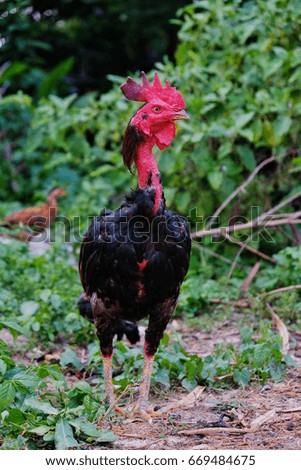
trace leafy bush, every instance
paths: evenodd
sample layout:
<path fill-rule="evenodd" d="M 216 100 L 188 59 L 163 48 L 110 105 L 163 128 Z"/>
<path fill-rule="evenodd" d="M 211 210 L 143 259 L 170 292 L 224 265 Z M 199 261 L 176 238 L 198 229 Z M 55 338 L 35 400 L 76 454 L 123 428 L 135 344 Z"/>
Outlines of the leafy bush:
<path fill-rule="evenodd" d="M 58 334 L 64 335 L 70 341 L 81 340 L 83 333 L 89 334 L 92 329 L 86 320 L 79 315 L 77 309 L 77 299 L 81 292 L 81 288 L 77 269 L 70 264 L 70 254 L 63 248 L 57 246 L 40 256 L 32 253 L 21 243 L 15 242 L 10 245 L 4 245 L 0 243 L 0 267 L 2 274 L 0 282 L 0 303 L 1 321 L 13 319 L 23 328 L 22 333 L 28 335 L 33 335 L 41 340 L 48 341 L 57 339 Z"/>
<path fill-rule="evenodd" d="M 6 344 L 0 339 L 0 428 L 3 441 L 1 449 L 21 449 L 28 448 L 32 449 L 51 448 L 61 449 L 76 448 L 88 442 L 99 443 L 111 442 L 115 438 L 111 431 L 100 430 L 92 423 L 99 414 L 104 411 L 103 396 L 97 393 L 85 382 L 78 382 L 72 390 L 68 390 L 63 374 L 57 365 L 43 365 L 26 367 L 22 365 L 18 365 L 12 360 Z M 52 391 L 47 388 L 50 380 Z"/>
<path fill-rule="evenodd" d="M 300 75 L 301 54 L 299 36 L 301 17 L 300 0 L 276 0 L 267 4 L 259 0 L 243 2 L 239 0 L 224 1 L 196 1 L 180 10 L 177 22 L 181 27 L 179 34 L 180 42 L 176 54 L 176 68 L 169 62 L 159 66 L 163 75 L 177 81 L 187 101 L 187 108 L 192 117 L 191 121 L 184 124 L 185 130 L 172 148 L 164 153 L 163 161 L 168 161 L 167 182 L 168 186 L 178 187 L 183 193 L 189 183 L 189 193 L 186 197 L 186 207 L 197 205 L 200 215 L 210 214 L 216 203 L 222 201 L 235 187 L 245 173 L 253 170 L 259 160 L 272 154 L 281 155 L 287 151 L 299 147 L 301 134 L 300 121 L 301 110 Z M 273 198 L 277 199 L 279 189 L 284 192 L 298 183 L 291 172 L 300 169 L 300 158 L 289 163 L 285 180 L 280 175 L 275 175 L 269 170 L 265 185 L 252 186 L 252 194 L 248 193 L 248 205 L 252 204 L 257 191 L 262 201 L 268 192 L 274 190 Z"/>

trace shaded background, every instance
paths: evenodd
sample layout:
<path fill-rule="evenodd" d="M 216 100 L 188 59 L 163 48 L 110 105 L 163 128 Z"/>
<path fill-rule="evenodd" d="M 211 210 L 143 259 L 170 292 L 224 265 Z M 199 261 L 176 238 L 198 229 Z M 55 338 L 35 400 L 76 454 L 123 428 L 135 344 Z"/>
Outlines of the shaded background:
<path fill-rule="evenodd" d="M 61 94 L 76 92 L 82 93 L 93 90 L 106 91 L 112 85 L 106 78 L 107 74 L 125 75 L 131 71 L 140 70 L 149 71 L 165 54 L 172 60 L 177 43 L 177 26 L 170 21 L 179 7 L 189 3 L 187 0 L 162 1 L 154 0 L 84 0 L 74 1 L 70 0 L 40 1 L 19 0 L 0 2 L 1 31 L 0 35 L 2 71 L 14 63 L 14 68 L 10 70 L 9 92 L 13 92 L 20 88 L 31 94 L 45 96 L 55 88 Z M 45 81 L 46 74 L 54 70 L 52 80 Z M 65 76 L 64 83 L 59 80 Z"/>

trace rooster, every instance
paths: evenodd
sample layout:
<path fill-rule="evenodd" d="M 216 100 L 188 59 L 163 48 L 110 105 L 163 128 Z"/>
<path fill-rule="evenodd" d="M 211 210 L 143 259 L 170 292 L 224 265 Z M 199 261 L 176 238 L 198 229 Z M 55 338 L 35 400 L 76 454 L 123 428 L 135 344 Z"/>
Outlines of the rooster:
<path fill-rule="evenodd" d="M 66 195 L 66 191 L 63 188 L 57 187 L 50 190 L 47 197 L 46 203 L 39 206 L 25 208 L 5 217 L 1 221 L 1 226 L 8 228 L 16 228 L 16 226 L 22 226 L 26 228 L 31 228 L 30 232 L 26 231 L 22 231 L 18 234 L 15 237 L 27 242 L 35 235 L 36 235 L 51 224 L 57 215 L 58 208 L 58 204 L 57 200 L 58 198 Z"/>
<path fill-rule="evenodd" d="M 111 405 L 118 413 L 127 414 L 116 405 L 112 377 L 113 338 L 118 329 L 121 320 L 137 321 L 148 316 L 148 327 L 145 334 L 143 375 L 139 390 L 139 396 L 133 411 L 148 421 L 157 413 L 148 408 L 148 400 L 151 376 L 154 357 L 165 329 L 176 307 L 181 284 L 189 266 L 191 243 L 189 231 L 184 218 L 166 208 L 160 175 L 152 149 L 156 144 L 161 151 L 170 145 L 176 133 L 175 120 L 189 119 L 181 93 L 167 82 L 163 87 L 156 73 L 152 85 L 142 72 L 142 86 L 130 77 L 120 88 L 127 99 L 144 103 L 130 121 L 125 132 L 122 151 L 125 164 L 131 172 L 132 164 L 136 166 L 139 184 L 137 189 L 129 192 L 119 210 L 103 210 L 92 222 L 82 241 L 79 264 L 80 277 L 85 293 L 91 305 L 103 360 L 105 391 Z"/>

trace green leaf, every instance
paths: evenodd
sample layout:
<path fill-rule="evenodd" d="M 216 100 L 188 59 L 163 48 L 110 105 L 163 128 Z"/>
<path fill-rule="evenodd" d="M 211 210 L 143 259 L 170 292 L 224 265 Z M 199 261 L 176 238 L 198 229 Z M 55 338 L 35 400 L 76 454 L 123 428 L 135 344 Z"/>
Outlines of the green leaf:
<path fill-rule="evenodd" d="M 283 371 L 285 366 L 279 361 L 274 358 L 271 358 L 268 364 L 269 369 L 271 377 L 272 378 L 274 382 L 278 383 L 282 381 L 283 375 Z"/>
<path fill-rule="evenodd" d="M 253 152 L 249 146 L 245 145 L 240 145 L 238 146 L 237 147 L 237 151 L 239 155 L 240 159 L 242 163 L 249 171 L 253 171 L 256 166 L 256 161 Z"/>
<path fill-rule="evenodd" d="M 4 327 L 3 326 L 8 328 L 12 335 L 15 341 L 19 333 L 25 336 L 27 335 L 27 333 L 24 327 L 20 326 L 19 324 L 12 320 L 0 320 L 0 329 Z"/>
<path fill-rule="evenodd" d="M 221 171 L 216 170 L 208 173 L 208 179 L 209 183 L 212 188 L 212 189 L 217 190 L 219 189 L 222 183 L 224 175 L 223 174 Z"/>
<path fill-rule="evenodd" d="M 91 393 L 92 391 L 92 389 L 90 385 L 86 382 L 82 381 L 75 384 L 74 388 L 86 393 Z"/>
<path fill-rule="evenodd" d="M 8 381 L 1 385 L 0 386 L 0 410 L 2 410 L 8 407 L 13 401 L 15 397 L 16 391 L 16 390 L 13 384 L 9 381 Z"/>
<path fill-rule="evenodd" d="M 3 376 L 4 375 L 7 369 L 7 366 L 5 362 L 1 359 L 0 360 L 0 372 Z"/>
<path fill-rule="evenodd" d="M 74 437 L 72 428 L 66 419 L 61 419 L 56 423 L 55 432 L 55 437 L 54 435 L 55 443 L 55 448 L 58 450 L 66 450 L 71 448 L 78 447 L 78 443 L 76 439 Z"/>
<path fill-rule="evenodd" d="M 3 72 L 0 76 L 0 85 L 1 85 L 6 81 L 11 79 L 12 78 L 22 74 L 30 67 L 28 65 L 22 62 L 14 61 L 16 62 L 11 63 Z"/>
<path fill-rule="evenodd" d="M 46 302 L 47 302 L 51 294 L 51 290 L 49 289 L 43 289 L 45 290 L 41 291 L 40 296 L 39 294 L 40 299 Z"/>
<path fill-rule="evenodd" d="M 113 433 L 109 431 L 105 430 L 98 429 L 95 425 L 88 421 L 83 419 L 84 418 L 78 418 L 78 419 L 71 421 L 72 427 L 73 426 L 78 429 L 87 436 L 95 438 L 99 441 L 106 442 L 111 442 L 115 440 L 116 439 Z"/>
<path fill-rule="evenodd" d="M 292 119 L 290 117 L 286 116 L 280 116 L 273 122 L 273 126 L 274 134 L 279 137 L 280 136 L 286 135 L 288 132 L 292 123 Z"/>
<path fill-rule="evenodd" d="M 20 409 L 16 408 L 11 408 L 8 415 L 5 419 L 6 423 L 9 423 L 19 425 L 23 424 L 26 420 L 26 418 Z"/>
<path fill-rule="evenodd" d="M 161 368 L 157 371 L 156 376 L 156 381 L 160 383 L 166 387 L 167 388 L 171 387 L 170 386 L 169 370 L 166 368 Z"/>
<path fill-rule="evenodd" d="M 68 347 L 60 357 L 60 364 L 64 367 L 70 365 L 74 366 L 77 370 L 81 370 L 83 367 L 82 363 L 79 360 L 76 354 L 72 349 L 69 348 Z"/>
<path fill-rule="evenodd" d="M 39 93 L 40 97 L 46 97 L 56 88 L 59 83 L 64 77 L 72 68 L 74 64 L 74 57 L 70 57 L 60 63 L 49 72 L 45 79 L 41 83 L 39 87 Z"/>
<path fill-rule="evenodd" d="M 20 371 L 22 372 L 17 372 L 12 378 L 12 380 L 16 386 L 22 385 L 28 389 L 34 389 L 39 385 L 40 381 L 39 377 L 30 374 L 30 372 Z"/>
<path fill-rule="evenodd" d="M 59 411 L 50 404 L 52 403 L 40 400 L 37 396 L 30 396 L 25 398 L 25 400 L 23 404 L 24 409 L 28 409 L 28 408 L 36 411 L 40 411 L 48 415 L 54 415 L 58 414 Z"/>
<path fill-rule="evenodd" d="M 37 311 L 39 307 L 39 305 L 37 302 L 33 301 L 26 301 L 21 304 L 20 309 L 21 313 L 27 318 L 35 314 Z"/>
<path fill-rule="evenodd" d="M 51 430 L 51 427 L 46 425 L 42 425 L 37 427 L 29 429 L 28 432 L 34 434 L 41 436 L 45 435 L 47 433 Z"/>
<path fill-rule="evenodd" d="M 181 384 L 184 388 L 190 392 L 193 390 L 194 390 L 198 383 L 197 382 L 195 379 L 189 380 L 186 378 L 184 378 L 181 383 Z"/>
<path fill-rule="evenodd" d="M 235 129 L 241 129 L 247 125 L 251 120 L 253 117 L 255 113 L 254 112 L 251 112 L 240 115 L 236 120 L 235 125 Z"/>
<path fill-rule="evenodd" d="M 233 380 L 240 385 L 245 386 L 247 386 L 249 383 L 251 378 L 249 370 L 245 367 L 241 370 L 235 370 L 233 374 Z"/>

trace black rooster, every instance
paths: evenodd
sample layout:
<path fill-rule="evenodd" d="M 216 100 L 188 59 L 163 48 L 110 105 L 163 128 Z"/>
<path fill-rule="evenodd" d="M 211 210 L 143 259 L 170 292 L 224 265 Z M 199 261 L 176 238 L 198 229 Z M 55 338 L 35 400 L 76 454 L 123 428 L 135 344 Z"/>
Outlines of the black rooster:
<path fill-rule="evenodd" d="M 152 148 L 156 145 L 162 150 L 169 146 L 175 135 L 176 130 L 174 121 L 190 118 L 184 110 L 185 103 L 181 94 L 167 82 L 163 88 L 156 73 L 152 85 L 142 73 L 142 86 L 130 78 L 120 87 L 126 98 L 145 103 L 130 120 L 124 136 L 123 151 L 124 162 L 130 170 L 134 162 L 138 173 L 139 187 L 126 196 L 124 202 L 119 209 L 113 211 L 105 210 L 93 220 L 82 242 L 79 266 L 82 284 L 91 304 L 103 359 L 105 390 L 111 405 L 115 403 L 112 375 L 113 338 L 120 326 L 120 320 L 137 321 L 145 317 L 150 319 L 145 335 L 143 378 L 140 387 L 139 397 L 134 409 L 144 418 L 150 420 L 150 415 L 155 414 L 147 408 L 153 360 L 165 329 L 176 307 L 181 283 L 188 269 L 191 244 L 189 230 L 183 217 L 166 209 L 160 176 Z M 116 411 L 122 411 L 116 406 Z"/>

